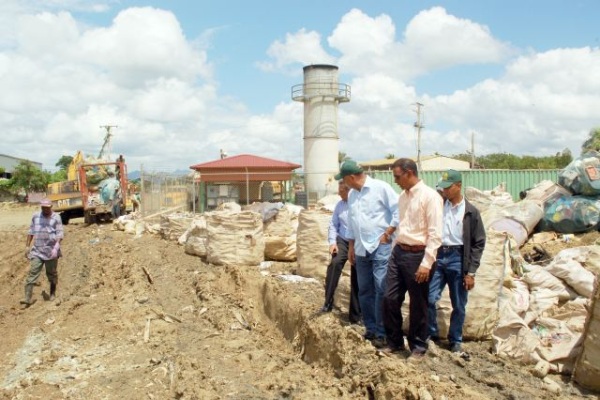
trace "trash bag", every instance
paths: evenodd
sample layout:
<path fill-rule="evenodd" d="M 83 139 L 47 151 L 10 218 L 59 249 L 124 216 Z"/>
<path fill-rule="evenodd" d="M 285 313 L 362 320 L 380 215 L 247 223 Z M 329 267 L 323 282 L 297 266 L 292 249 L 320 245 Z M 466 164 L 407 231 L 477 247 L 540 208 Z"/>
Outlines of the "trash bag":
<path fill-rule="evenodd" d="M 558 183 L 562 186 L 570 190 L 573 194 L 580 195 L 596 196 L 600 194 L 600 153 L 592 151 L 581 156 L 573 161 L 559 174 Z"/>
<path fill-rule="evenodd" d="M 580 233 L 590 231 L 598 228 L 600 220 L 600 199 L 591 197 L 581 196 L 569 196 L 559 198 L 552 203 L 548 204 L 545 210 L 543 218 L 538 226 L 540 231 L 554 231 L 562 233 Z"/>

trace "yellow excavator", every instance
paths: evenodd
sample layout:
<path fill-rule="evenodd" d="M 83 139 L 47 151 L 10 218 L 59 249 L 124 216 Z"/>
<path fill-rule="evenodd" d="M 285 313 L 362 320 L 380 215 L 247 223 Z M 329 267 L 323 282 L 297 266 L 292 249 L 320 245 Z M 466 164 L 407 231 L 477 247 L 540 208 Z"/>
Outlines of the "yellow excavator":
<path fill-rule="evenodd" d="M 128 201 L 128 189 L 127 166 L 122 155 L 115 161 L 109 161 L 103 160 L 104 153 L 107 148 L 111 137 L 110 126 L 107 126 L 107 133 L 101 150 L 97 158 L 90 157 L 86 158 L 82 152 L 78 151 L 67 169 L 67 180 L 49 184 L 47 188 L 47 196 L 52 202 L 54 211 L 60 214 L 63 224 L 68 224 L 70 219 L 84 217 L 84 221 L 89 224 L 112 220 L 113 205 L 102 199 L 101 190 L 103 181 L 113 174 L 119 183 L 118 195 L 120 214 L 126 213 Z"/>

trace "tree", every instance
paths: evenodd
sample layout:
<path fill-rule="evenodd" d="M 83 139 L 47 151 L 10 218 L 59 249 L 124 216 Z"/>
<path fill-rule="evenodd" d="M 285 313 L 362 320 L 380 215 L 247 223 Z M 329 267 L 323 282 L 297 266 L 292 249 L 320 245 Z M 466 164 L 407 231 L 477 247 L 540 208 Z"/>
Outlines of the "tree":
<path fill-rule="evenodd" d="M 55 166 L 60 167 L 61 170 L 66 170 L 73 160 L 73 158 L 74 157 L 70 156 L 63 155 L 57 162 L 55 165 Z"/>
<path fill-rule="evenodd" d="M 30 192 L 39 191 L 45 191 L 50 178 L 50 173 L 44 172 L 38 168 L 31 162 L 27 160 L 22 160 L 15 168 L 11 180 L 11 185 L 14 191 L 23 190 L 27 196 Z"/>
<path fill-rule="evenodd" d="M 581 149 L 581 153 L 584 154 L 591 151 L 596 151 L 600 152 L 600 127 L 598 127 L 590 130 L 588 139 L 583 143 Z"/>
<path fill-rule="evenodd" d="M 385 159 L 394 159 L 396 158 L 394 154 L 392 153 L 388 153 L 387 155 L 386 153 Z"/>
<path fill-rule="evenodd" d="M 51 174 L 50 178 L 49 183 L 52 183 L 66 181 L 67 179 L 67 171 L 62 169 Z"/>
<path fill-rule="evenodd" d="M 338 155 L 338 163 L 340 164 L 344 161 L 350 159 L 350 157 L 344 152 L 340 152 L 339 150 Z"/>

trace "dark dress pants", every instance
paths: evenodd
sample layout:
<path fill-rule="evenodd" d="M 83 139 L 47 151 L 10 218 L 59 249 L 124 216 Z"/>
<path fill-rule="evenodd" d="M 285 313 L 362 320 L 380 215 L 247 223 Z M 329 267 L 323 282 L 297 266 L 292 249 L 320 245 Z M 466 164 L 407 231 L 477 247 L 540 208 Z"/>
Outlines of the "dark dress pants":
<path fill-rule="evenodd" d="M 408 343 L 411 351 L 423 352 L 427 351 L 428 325 L 428 304 L 429 282 L 416 283 L 415 274 L 424 256 L 424 251 L 416 252 L 410 252 L 402 250 L 399 245 L 395 245 L 390 258 L 386 280 L 386 290 L 383 301 L 383 317 L 388 343 L 394 347 L 404 347 L 404 335 L 402 330 L 403 320 L 401 310 L 407 291 L 410 297 Z"/>
<path fill-rule="evenodd" d="M 343 268 L 348 259 L 348 241 L 345 240 L 338 236 L 336 240 L 338 251 L 332 258 L 331 262 L 328 266 L 325 284 L 325 299 L 324 308 L 328 310 L 332 309 L 334 301 L 334 297 Z M 351 285 L 349 311 L 349 320 L 353 323 L 360 321 L 361 315 L 358 297 L 358 283 L 356 274 L 355 265 L 351 264 Z"/>

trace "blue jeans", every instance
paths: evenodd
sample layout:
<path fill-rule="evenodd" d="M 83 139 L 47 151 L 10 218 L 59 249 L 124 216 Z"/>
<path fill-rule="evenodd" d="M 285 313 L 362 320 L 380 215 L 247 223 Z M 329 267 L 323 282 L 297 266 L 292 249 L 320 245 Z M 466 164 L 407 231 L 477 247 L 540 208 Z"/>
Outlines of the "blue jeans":
<path fill-rule="evenodd" d="M 364 324 L 367 332 L 374 334 L 378 337 L 385 337 L 385 331 L 383 323 L 382 306 L 382 302 L 385 289 L 385 280 L 387 272 L 388 261 L 391 253 L 391 244 L 380 244 L 376 250 L 372 253 L 368 253 L 364 256 L 356 256 L 356 269 L 358 281 L 358 296 Z"/>
<path fill-rule="evenodd" d="M 434 273 L 429 286 L 429 295 L 428 304 L 429 310 L 428 314 L 429 322 L 429 333 L 431 337 L 439 337 L 436 306 L 441 296 L 443 290 L 447 283 L 452 306 L 452 310 L 448 335 L 448 339 L 451 344 L 462 342 L 462 333 L 466 312 L 466 308 L 468 297 L 468 292 L 464 287 L 464 275 L 462 271 L 462 248 L 455 248 L 444 250 L 440 247 L 437 254 L 437 267 Z"/>

